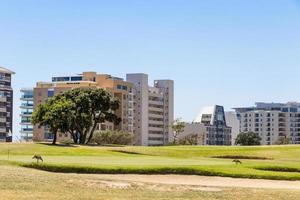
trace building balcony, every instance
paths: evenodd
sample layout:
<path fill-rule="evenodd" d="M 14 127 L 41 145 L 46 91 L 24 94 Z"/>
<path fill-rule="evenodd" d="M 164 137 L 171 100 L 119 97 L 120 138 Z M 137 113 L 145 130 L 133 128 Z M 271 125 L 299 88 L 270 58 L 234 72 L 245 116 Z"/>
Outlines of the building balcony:
<path fill-rule="evenodd" d="M 23 104 L 19 107 L 22 109 L 33 109 L 34 105 L 33 107 L 33 104 Z"/>
<path fill-rule="evenodd" d="M 32 122 L 30 121 L 22 121 L 21 120 L 20 125 L 32 125 Z"/>
<path fill-rule="evenodd" d="M 23 133 L 29 133 L 33 132 L 33 129 L 31 128 L 24 128 L 23 130 L 22 128 L 20 132 Z"/>
<path fill-rule="evenodd" d="M 33 96 L 31 95 L 22 95 L 20 99 L 25 101 L 28 100 L 33 100 Z"/>
<path fill-rule="evenodd" d="M 31 117 L 32 116 L 32 112 L 23 112 L 19 115 L 22 117 Z"/>
<path fill-rule="evenodd" d="M 164 128 L 163 127 L 159 128 L 161 127 L 148 127 L 148 130 L 151 131 L 164 131 Z"/>
<path fill-rule="evenodd" d="M 164 115 L 163 114 L 159 115 L 161 114 L 155 114 L 149 113 L 149 117 L 153 118 L 157 118 L 164 119 Z"/>
<path fill-rule="evenodd" d="M 7 133 L 6 128 L 0 128 L 0 133 L 6 133 L 6 131 Z"/>
<path fill-rule="evenodd" d="M 163 121 L 149 120 L 148 124 L 149 122 L 149 124 L 160 125 L 164 125 L 164 122 Z"/>
<path fill-rule="evenodd" d="M 149 102 L 148 100 L 149 104 L 158 105 L 159 106 L 163 106 L 164 104 L 164 102 L 162 101 L 157 101 L 149 100 Z"/>
<path fill-rule="evenodd" d="M 149 111 L 162 112 L 165 110 L 163 108 L 149 107 Z"/>
<path fill-rule="evenodd" d="M 5 97 L 0 97 L 0 102 L 7 102 L 7 98 Z"/>

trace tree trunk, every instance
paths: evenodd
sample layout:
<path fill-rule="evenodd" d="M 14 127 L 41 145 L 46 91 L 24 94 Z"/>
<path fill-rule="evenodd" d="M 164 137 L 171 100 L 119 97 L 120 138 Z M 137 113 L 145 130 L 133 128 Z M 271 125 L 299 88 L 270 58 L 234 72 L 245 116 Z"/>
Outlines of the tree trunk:
<path fill-rule="evenodd" d="M 74 133 L 74 131 L 70 131 L 70 133 L 72 137 L 74 144 L 77 144 L 78 142 L 78 140 L 77 133 Z"/>
<path fill-rule="evenodd" d="M 54 136 L 52 144 L 55 145 L 57 140 L 57 132 L 52 133 L 54 134 Z"/>
<path fill-rule="evenodd" d="M 79 144 L 85 144 L 86 138 L 86 131 L 84 131 L 81 135 L 80 133 Z"/>
<path fill-rule="evenodd" d="M 91 140 L 93 136 L 95 130 L 97 126 L 97 122 L 95 122 L 91 130 L 90 129 L 90 133 L 87 141 L 86 142 L 87 145 Z"/>

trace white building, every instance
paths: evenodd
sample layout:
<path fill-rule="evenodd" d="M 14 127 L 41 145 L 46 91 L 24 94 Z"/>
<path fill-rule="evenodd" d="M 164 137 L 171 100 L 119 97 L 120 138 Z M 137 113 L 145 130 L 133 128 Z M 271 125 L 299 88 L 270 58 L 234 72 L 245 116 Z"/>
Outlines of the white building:
<path fill-rule="evenodd" d="M 232 128 L 231 132 L 232 144 L 233 145 L 235 145 L 235 141 L 237 137 L 240 132 L 240 122 L 237 116 L 237 113 L 233 111 L 228 111 L 230 112 L 225 112 L 226 123 L 227 125 L 228 126 Z"/>
<path fill-rule="evenodd" d="M 171 80 L 158 80 L 154 81 L 154 86 L 148 86 L 148 75 L 139 73 L 137 74 L 127 74 L 127 81 L 132 83 L 136 86 L 133 88 L 134 98 L 135 133 L 136 143 L 138 145 L 148 146 L 165 145 L 172 141 L 172 130 L 171 125 L 174 119 L 174 82 Z"/>
<path fill-rule="evenodd" d="M 198 134 L 197 140 L 199 145 L 221 145 L 228 146 L 232 145 L 231 132 L 231 127 L 227 126 L 225 116 L 224 107 L 216 105 L 215 106 L 205 107 L 201 110 L 198 116 L 195 121 L 191 124 L 187 124 L 185 128 L 184 133 L 179 137 L 181 138 L 185 137 L 189 135 Z"/>
<path fill-rule="evenodd" d="M 256 106 L 250 107 L 235 108 L 238 117 L 240 121 L 240 132 L 254 132 L 258 134 L 262 139 L 262 145 L 270 145 L 277 144 L 280 139 L 289 139 L 292 144 L 300 144 L 300 103 L 289 102 L 285 104 L 279 103 L 256 103 Z"/>

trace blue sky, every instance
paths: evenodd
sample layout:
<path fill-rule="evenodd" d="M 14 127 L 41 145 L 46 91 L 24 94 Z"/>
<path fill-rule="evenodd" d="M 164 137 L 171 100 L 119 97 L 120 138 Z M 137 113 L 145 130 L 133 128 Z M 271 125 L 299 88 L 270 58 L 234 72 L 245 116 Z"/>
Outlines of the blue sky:
<path fill-rule="evenodd" d="M 225 0 L 113 0 L 107 1 L 77 0 L 2 0 L 0 4 L 0 64 L 17 72 L 12 83 L 15 90 L 15 126 L 18 127 L 19 101 L 20 94 L 18 90 L 22 87 L 32 87 L 38 81 L 47 81 L 54 75 L 76 74 L 85 71 L 94 71 L 125 77 L 125 73 L 138 72 L 148 73 L 151 79 L 168 78 L 175 80 L 176 104 L 176 116 L 189 121 L 193 120 L 202 106 L 222 103 L 228 111 L 231 107 L 252 105 L 257 101 L 279 102 L 292 101 L 300 101 L 300 0 Z"/>

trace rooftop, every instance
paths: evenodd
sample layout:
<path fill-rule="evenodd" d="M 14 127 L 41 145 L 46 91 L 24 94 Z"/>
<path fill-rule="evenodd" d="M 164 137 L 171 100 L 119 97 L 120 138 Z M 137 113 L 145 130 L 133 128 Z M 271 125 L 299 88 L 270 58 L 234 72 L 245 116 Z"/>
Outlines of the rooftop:
<path fill-rule="evenodd" d="M 12 71 L 0 66 L 0 72 L 10 74 L 14 74 L 16 73 Z"/>

